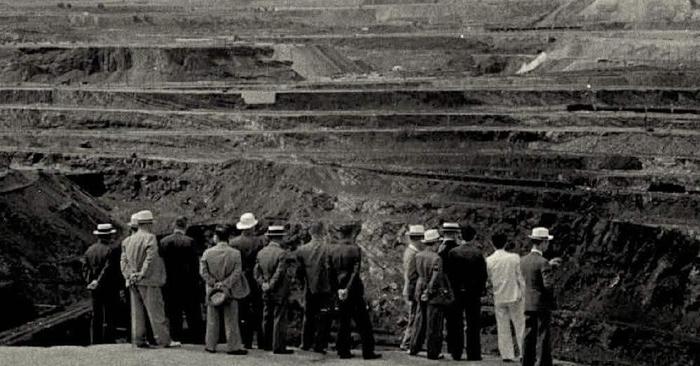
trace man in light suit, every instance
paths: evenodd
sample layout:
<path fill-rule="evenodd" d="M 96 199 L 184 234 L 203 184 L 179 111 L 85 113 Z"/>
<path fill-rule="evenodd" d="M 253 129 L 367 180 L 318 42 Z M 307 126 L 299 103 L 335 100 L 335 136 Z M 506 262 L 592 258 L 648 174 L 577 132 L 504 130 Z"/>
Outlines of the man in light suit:
<path fill-rule="evenodd" d="M 511 332 L 511 321 L 515 329 L 516 340 L 521 354 L 523 349 L 522 342 L 525 324 L 524 315 L 524 295 L 525 285 L 521 269 L 520 257 L 516 254 L 507 252 L 505 248 L 508 239 L 504 234 L 496 233 L 491 239 L 495 252 L 486 259 L 487 264 L 488 276 L 492 284 L 494 299 L 494 308 L 497 325 L 499 351 L 504 362 L 513 362 L 515 358 L 513 339 Z"/>
<path fill-rule="evenodd" d="M 524 336 L 522 366 L 552 366 L 551 343 L 550 327 L 552 310 L 556 307 L 554 296 L 554 281 L 552 271 L 553 266 L 559 266 L 561 259 L 556 258 L 549 262 L 542 254 L 547 250 L 549 243 L 553 238 L 547 228 L 538 227 L 533 229 L 530 238 L 532 242 L 532 248 L 530 253 L 521 259 L 521 268 L 525 284 L 525 331 Z"/>
<path fill-rule="evenodd" d="M 288 304 L 292 277 L 288 273 L 293 264 L 293 258 L 281 244 L 286 234 L 284 226 L 269 226 L 266 235 L 270 240 L 267 246 L 258 252 L 254 271 L 256 280 L 262 291 L 262 297 L 264 306 L 263 313 L 263 330 L 264 348 L 276 354 L 292 354 L 292 350 L 286 348 Z"/>
<path fill-rule="evenodd" d="M 437 246 L 441 236 L 437 230 L 432 229 L 425 231 L 423 242 L 425 249 L 416 255 L 416 266 L 419 277 L 416 284 L 415 300 L 420 303 L 414 323 L 414 331 L 409 354 L 414 357 L 420 352 L 427 337 L 427 359 L 436 360 L 444 358 L 441 354 L 443 338 L 444 314 L 445 310 L 455 299 L 449 282 L 444 272 L 441 258 L 437 253 Z"/>
<path fill-rule="evenodd" d="M 250 290 L 242 269 L 241 253 L 228 245 L 229 232 L 226 228 L 219 226 L 215 229 L 214 235 L 215 245 L 204 252 L 200 261 L 200 274 L 206 285 L 207 319 L 206 323 L 205 350 L 214 354 L 219 338 L 220 320 L 223 315 L 227 346 L 227 353 L 235 355 L 247 355 L 247 350 L 243 349 L 241 333 L 239 326 L 239 313 L 238 300 L 243 298 L 249 294 Z M 223 294 L 225 300 L 220 304 L 216 304 L 211 299 L 216 291 Z"/>
<path fill-rule="evenodd" d="M 408 306 L 408 322 L 400 347 L 403 350 L 409 350 L 411 339 L 413 335 L 414 322 L 418 304 L 415 300 L 415 289 L 418 277 L 415 258 L 417 253 L 421 251 L 423 247 L 421 241 L 423 237 L 425 230 L 423 225 L 410 225 L 407 234 L 406 233 L 408 242 L 403 256 L 404 283 L 403 294 Z"/>
<path fill-rule="evenodd" d="M 178 342 L 172 341 L 170 336 L 168 319 L 165 315 L 164 304 L 161 289 L 166 281 L 166 274 L 163 261 L 158 252 L 158 244 L 156 236 L 152 232 L 152 227 L 154 220 L 152 212 L 147 210 L 135 213 L 135 218 L 138 224 L 138 231 L 124 240 L 122 244 L 121 263 L 121 271 L 126 281 L 126 285 L 129 289 L 131 301 L 132 329 L 132 341 L 137 347 L 144 348 L 149 347 L 146 338 L 146 313 L 149 318 L 156 342 L 163 347 L 178 347 L 182 345 Z"/>

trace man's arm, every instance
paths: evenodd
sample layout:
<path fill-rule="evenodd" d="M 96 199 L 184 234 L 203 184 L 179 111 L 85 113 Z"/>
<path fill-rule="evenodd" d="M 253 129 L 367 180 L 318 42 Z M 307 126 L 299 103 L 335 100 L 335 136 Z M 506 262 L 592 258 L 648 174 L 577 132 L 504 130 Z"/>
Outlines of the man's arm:
<path fill-rule="evenodd" d="M 158 251 L 158 243 L 155 235 L 150 234 L 152 235 L 148 235 L 148 240 L 145 246 L 145 258 L 143 262 L 139 276 L 143 278 L 147 276 L 151 267 L 152 262 L 156 256 L 159 256 Z"/>
<path fill-rule="evenodd" d="M 554 281 L 552 267 L 547 261 L 544 261 L 542 266 L 540 270 L 543 282 L 544 288 L 550 292 L 552 292 L 554 287 Z"/>
<path fill-rule="evenodd" d="M 199 262 L 199 271 L 200 275 L 204 281 L 208 286 L 213 287 L 216 282 L 209 272 L 208 264 L 206 256 L 206 252 L 202 257 Z"/>
<path fill-rule="evenodd" d="M 287 257 L 286 252 L 279 257 L 275 272 L 271 278 L 269 282 L 269 286 L 270 290 L 275 289 L 278 285 L 282 276 L 286 273 L 287 267 Z"/>
<path fill-rule="evenodd" d="M 438 257 L 435 261 L 432 271 L 431 278 L 428 285 L 427 290 L 427 294 L 429 298 L 433 295 L 437 293 L 439 289 L 437 287 L 439 282 L 438 279 L 440 275 L 443 271 L 443 266 L 442 259 Z"/>
<path fill-rule="evenodd" d="M 355 260 L 355 262 L 353 266 L 353 271 L 350 276 L 350 278 L 345 289 L 345 291 L 349 291 L 352 287 L 354 283 L 359 275 L 361 263 L 361 251 L 358 246 L 357 251 L 357 256 Z"/>
<path fill-rule="evenodd" d="M 264 274 L 259 262 L 260 261 L 256 259 L 256 263 L 254 267 L 254 277 L 257 283 L 262 285 L 265 281 Z"/>
<path fill-rule="evenodd" d="M 126 248 L 126 243 L 128 238 L 123 240 L 122 245 L 122 249 L 120 259 L 120 265 L 122 274 L 126 281 L 130 280 L 132 274 L 135 272 L 128 259 Z"/>
<path fill-rule="evenodd" d="M 241 278 L 242 274 L 242 260 L 240 251 L 236 251 L 230 254 L 234 257 L 233 258 L 234 268 L 230 275 L 224 279 L 221 283 L 223 287 L 229 288 L 233 288 L 234 283 Z"/>
<path fill-rule="evenodd" d="M 483 296 L 486 289 L 486 282 L 488 278 L 487 266 L 486 261 L 483 255 L 479 255 L 477 263 L 478 270 L 477 270 L 480 288 L 479 294 Z"/>

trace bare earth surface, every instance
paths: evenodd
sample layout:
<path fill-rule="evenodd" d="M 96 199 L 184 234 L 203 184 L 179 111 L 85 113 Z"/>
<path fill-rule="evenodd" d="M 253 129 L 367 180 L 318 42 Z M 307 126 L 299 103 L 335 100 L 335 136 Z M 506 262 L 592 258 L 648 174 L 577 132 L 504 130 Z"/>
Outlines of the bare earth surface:
<path fill-rule="evenodd" d="M 254 350 L 247 356 L 231 356 L 224 353 L 212 354 L 204 353 L 201 346 L 186 345 L 181 349 L 151 349 L 147 350 L 135 349 L 125 344 L 119 345 L 106 345 L 87 347 L 61 347 L 39 348 L 15 347 L 0 347 L 0 358 L 4 365 L 49 366 L 95 366 L 133 366 L 187 365 L 228 366 L 233 364 L 249 366 L 266 365 L 287 366 L 320 363 L 327 365 L 335 365 L 340 364 L 348 366 L 361 365 L 392 365 L 399 366 L 435 364 L 441 361 L 430 361 L 423 357 L 413 358 L 402 352 L 394 350 L 382 351 L 383 359 L 365 362 L 357 353 L 355 358 L 350 360 L 342 360 L 333 355 L 322 356 L 309 352 L 297 351 L 292 355 L 274 355 L 270 353 Z M 499 359 L 492 356 L 486 356 L 483 362 L 460 362 L 471 366 L 514 365 L 514 363 L 504 363 Z M 568 363 L 560 365 L 574 365 Z"/>

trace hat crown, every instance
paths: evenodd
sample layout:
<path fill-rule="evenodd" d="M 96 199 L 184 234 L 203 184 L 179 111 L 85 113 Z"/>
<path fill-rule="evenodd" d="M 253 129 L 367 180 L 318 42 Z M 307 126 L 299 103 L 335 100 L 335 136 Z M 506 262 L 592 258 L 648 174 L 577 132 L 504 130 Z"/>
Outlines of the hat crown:
<path fill-rule="evenodd" d="M 258 222 L 253 213 L 246 213 L 242 214 L 239 221 L 236 226 L 237 226 L 237 228 L 242 230 L 244 229 L 248 229 L 254 227 Z"/>
<path fill-rule="evenodd" d="M 103 223 L 97 225 L 97 229 L 93 231 L 94 236 L 95 235 L 107 235 L 116 233 L 116 230 L 111 223 Z"/>
<path fill-rule="evenodd" d="M 149 210 L 142 210 L 144 211 L 140 211 L 135 214 L 137 223 L 149 223 L 153 221 L 154 219 L 153 213 Z"/>
<path fill-rule="evenodd" d="M 544 227 L 537 227 L 532 229 L 531 238 L 551 239 L 551 236 L 548 229 Z"/>
<path fill-rule="evenodd" d="M 113 228 L 112 224 L 108 223 L 104 223 L 106 224 L 98 224 L 97 226 L 97 230 L 100 231 L 108 231 L 112 229 Z"/>
<path fill-rule="evenodd" d="M 273 226 L 269 226 L 266 235 L 275 236 L 280 236 L 285 235 L 285 227 L 280 225 L 271 225 Z"/>
<path fill-rule="evenodd" d="M 460 227 L 459 223 L 453 222 L 446 222 L 442 224 L 442 229 L 445 231 L 459 231 Z"/>
<path fill-rule="evenodd" d="M 130 220 L 129 225 L 133 227 L 139 226 L 138 225 L 138 221 L 137 214 L 132 214 L 130 218 Z"/>
<path fill-rule="evenodd" d="M 409 225 L 409 229 L 408 234 L 410 236 L 424 236 L 425 232 L 425 229 L 423 225 Z"/>
<path fill-rule="evenodd" d="M 437 241 L 440 237 L 439 231 L 435 229 L 431 229 L 426 231 L 425 230 L 423 242 L 432 242 Z"/>

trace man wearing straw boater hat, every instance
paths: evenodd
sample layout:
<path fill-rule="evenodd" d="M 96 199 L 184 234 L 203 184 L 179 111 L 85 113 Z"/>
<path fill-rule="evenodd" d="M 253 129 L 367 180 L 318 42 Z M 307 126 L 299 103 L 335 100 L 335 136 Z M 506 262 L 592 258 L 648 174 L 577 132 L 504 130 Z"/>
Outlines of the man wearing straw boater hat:
<path fill-rule="evenodd" d="M 117 231 L 110 223 L 99 224 L 93 234 L 97 237 L 97 241 L 88 248 L 84 255 L 83 262 L 83 274 L 91 294 L 92 305 L 91 334 L 91 344 L 110 343 L 115 341 L 116 319 L 120 304 L 121 277 L 119 266 L 120 256 L 119 247 L 113 244 L 114 235 Z"/>
<path fill-rule="evenodd" d="M 293 258 L 283 245 L 282 241 L 286 235 L 285 226 L 269 226 L 266 235 L 270 240 L 267 246 L 258 253 L 255 269 L 255 277 L 262 290 L 264 307 L 263 312 L 263 336 L 265 349 L 271 350 L 276 354 L 290 354 L 294 352 L 286 348 L 288 303 L 292 276 L 289 272 L 293 266 Z"/>
<path fill-rule="evenodd" d="M 444 272 L 442 260 L 437 253 L 437 246 L 441 238 L 437 229 L 426 230 L 422 242 L 425 248 L 416 255 L 416 268 L 419 276 L 416 284 L 415 299 L 419 304 L 414 323 L 414 331 L 409 354 L 414 357 L 420 352 L 427 338 L 427 359 L 436 360 L 444 358 L 441 354 L 443 339 L 444 313 L 446 308 L 454 301 L 454 295 Z"/>
<path fill-rule="evenodd" d="M 168 321 L 165 315 L 163 299 L 161 289 L 166 280 L 166 275 L 164 265 L 158 251 L 158 242 L 156 237 L 152 232 L 154 218 L 151 211 L 146 210 L 135 213 L 135 219 L 138 224 L 138 230 L 122 242 L 121 269 L 130 293 L 132 326 L 132 342 L 138 347 L 148 349 L 149 345 L 146 340 L 146 313 L 148 316 L 155 339 L 158 345 L 162 347 L 178 347 L 182 344 L 171 340 Z"/>
<path fill-rule="evenodd" d="M 523 366 L 552 366 L 550 327 L 552 311 L 555 307 L 554 291 L 554 282 L 552 267 L 560 264 L 561 259 L 556 258 L 549 262 L 542 254 L 547 250 L 549 243 L 554 237 L 550 234 L 548 229 L 543 227 L 535 227 L 529 237 L 532 244 L 531 252 L 521 259 L 521 269 L 525 284 L 525 326 L 522 363 Z"/>
<path fill-rule="evenodd" d="M 247 355 L 247 350 L 243 349 L 241 334 L 239 324 L 239 300 L 247 296 L 250 290 L 246 279 L 242 272 L 241 253 L 228 245 L 229 231 L 224 226 L 216 226 L 213 238 L 216 244 L 204 252 L 200 261 L 200 273 L 206 284 L 207 319 L 206 323 L 205 350 L 211 353 L 216 352 L 216 347 L 219 340 L 220 321 L 223 316 L 227 345 L 227 353 L 235 355 Z"/>
<path fill-rule="evenodd" d="M 254 336 L 257 335 L 258 348 L 262 349 L 265 345 L 262 335 L 262 309 L 263 307 L 260 288 L 254 278 L 254 269 L 258 252 L 265 246 L 265 238 L 257 235 L 255 231 L 258 221 L 252 213 L 244 213 L 236 225 L 241 234 L 228 242 L 230 246 L 240 251 L 242 259 L 243 272 L 250 287 L 250 292 L 248 296 L 240 301 L 239 305 L 241 334 L 244 346 L 251 350 Z"/>
<path fill-rule="evenodd" d="M 418 276 L 416 269 L 415 258 L 417 253 L 421 251 L 423 247 L 421 241 L 423 238 L 425 230 L 423 225 L 409 225 L 409 229 L 406 234 L 407 240 L 407 245 L 403 255 L 404 284 L 403 291 L 403 296 L 408 306 L 408 322 L 400 347 L 403 350 L 408 350 L 410 347 L 414 322 L 418 304 L 415 300 L 415 289 Z"/>

